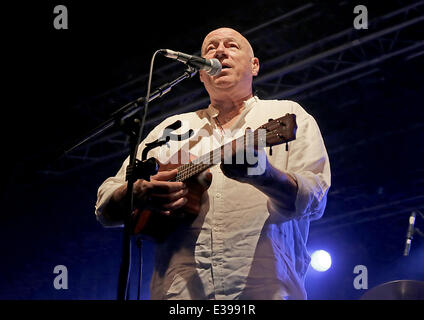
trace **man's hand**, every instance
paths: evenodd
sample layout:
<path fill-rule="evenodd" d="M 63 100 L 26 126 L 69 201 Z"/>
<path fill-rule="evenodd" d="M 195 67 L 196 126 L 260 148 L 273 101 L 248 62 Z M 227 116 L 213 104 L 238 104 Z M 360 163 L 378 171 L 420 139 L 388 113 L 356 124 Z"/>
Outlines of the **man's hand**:
<path fill-rule="evenodd" d="M 134 186 L 134 199 L 136 207 L 149 209 L 168 215 L 174 210 L 181 208 L 186 204 L 187 200 L 184 196 L 187 194 L 188 190 L 186 186 L 183 182 L 170 182 L 169 180 L 175 177 L 178 171 L 175 169 L 170 171 L 162 171 L 151 177 L 151 181 L 137 180 Z"/>
<path fill-rule="evenodd" d="M 135 182 L 133 190 L 134 198 L 134 207 L 140 209 L 149 209 L 166 215 L 170 215 L 171 211 L 178 209 L 185 205 L 188 199 L 184 197 L 187 194 L 188 190 L 186 186 L 183 182 L 170 182 L 169 180 L 175 177 L 178 171 L 176 169 L 169 171 L 162 171 L 151 177 L 151 182 L 140 179 Z M 127 204 L 127 182 L 114 191 L 104 213 L 110 221 L 121 222 L 123 221 L 128 209 Z"/>
<path fill-rule="evenodd" d="M 237 156 L 232 156 L 231 163 L 227 163 L 222 162 L 220 167 L 224 174 L 229 178 L 239 181 L 239 182 L 252 184 L 254 186 L 258 186 L 262 185 L 268 170 L 269 170 L 269 165 L 267 157 L 264 149 L 260 149 L 252 151 L 250 155 L 246 152 L 243 163 L 236 163 Z M 244 152 L 244 150 L 240 150 L 239 152 Z"/>

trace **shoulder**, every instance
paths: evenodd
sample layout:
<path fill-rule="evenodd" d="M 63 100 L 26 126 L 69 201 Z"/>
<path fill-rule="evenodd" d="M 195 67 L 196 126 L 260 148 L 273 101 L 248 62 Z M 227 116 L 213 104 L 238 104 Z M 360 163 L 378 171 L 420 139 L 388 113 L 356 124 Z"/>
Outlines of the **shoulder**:
<path fill-rule="evenodd" d="M 309 121 L 313 119 L 313 117 L 297 102 L 290 100 L 264 100 L 258 99 L 259 108 L 261 112 L 265 112 L 272 116 L 283 116 L 287 113 L 291 113 L 296 115 L 297 121 Z"/>

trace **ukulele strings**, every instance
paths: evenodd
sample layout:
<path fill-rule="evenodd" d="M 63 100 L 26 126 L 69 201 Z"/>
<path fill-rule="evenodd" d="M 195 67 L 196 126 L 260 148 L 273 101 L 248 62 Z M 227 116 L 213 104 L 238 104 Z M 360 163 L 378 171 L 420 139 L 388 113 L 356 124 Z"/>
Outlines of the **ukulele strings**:
<path fill-rule="evenodd" d="M 194 160 L 186 164 L 181 165 L 178 169 L 178 172 L 175 178 L 174 178 L 169 181 L 184 181 L 193 176 L 205 170 L 214 165 L 219 163 L 221 160 L 221 150 L 228 144 L 232 144 L 235 140 L 242 139 L 245 143 L 245 135 L 238 138 L 214 150 L 207 154 L 205 154 Z M 255 129 L 253 139 L 257 141 L 258 135 L 258 131 Z M 266 136 L 266 140 L 271 134 L 275 133 L 267 131 Z"/>

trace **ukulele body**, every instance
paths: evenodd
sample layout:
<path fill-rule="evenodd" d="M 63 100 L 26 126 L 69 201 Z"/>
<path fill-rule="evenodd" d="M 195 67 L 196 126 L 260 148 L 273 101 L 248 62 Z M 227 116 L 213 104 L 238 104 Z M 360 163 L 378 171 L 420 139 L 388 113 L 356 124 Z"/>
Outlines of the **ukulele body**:
<path fill-rule="evenodd" d="M 210 186 L 212 179 L 212 174 L 209 172 L 202 172 L 184 181 L 189 192 L 184 196 L 187 198 L 187 202 L 182 208 L 172 211 L 169 216 L 146 209 L 141 210 L 135 209 L 133 213 L 133 234 L 139 234 L 146 239 L 157 242 L 162 242 L 179 224 L 191 224 L 198 215 L 201 207 L 201 200 L 204 193 Z M 159 171 L 168 171 L 178 168 L 182 165 L 169 163 L 167 164 L 160 164 Z"/>
<path fill-rule="evenodd" d="M 211 166 L 207 164 L 216 163 L 214 157 L 217 153 L 220 157 L 219 161 L 224 161 L 223 156 L 227 146 L 232 152 L 232 156 L 235 156 L 237 145 L 246 147 L 246 141 L 245 136 L 242 136 L 200 157 L 206 160 L 206 165 L 202 164 L 190 162 L 191 155 L 188 156 L 189 165 L 200 166 L 192 170 L 185 167 L 179 168 L 182 163 L 186 164 L 187 157 L 182 157 L 182 151 L 180 150 L 171 157 L 169 164 L 160 164 L 159 171 L 178 169 L 190 178 L 176 181 L 184 181 L 188 187 L 189 191 L 186 197 L 188 201 L 182 208 L 174 211 L 168 216 L 147 210 L 134 209 L 132 223 L 132 230 L 134 234 L 140 234 L 146 238 L 159 242 L 163 241 L 169 233 L 173 231 L 180 223 L 192 223 L 199 213 L 201 205 L 201 199 L 203 194 L 210 186 L 212 179 L 212 173 L 204 171 Z M 253 145 L 256 149 L 259 145 L 259 140 L 264 145 L 269 147 L 295 140 L 297 127 L 296 120 L 296 114 L 287 114 L 277 119 L 271 119 L 253 132 Z M 238 144 L 237 139 L 241 139 Z M 196 175 L 193 174 L 203 172 Z"/>

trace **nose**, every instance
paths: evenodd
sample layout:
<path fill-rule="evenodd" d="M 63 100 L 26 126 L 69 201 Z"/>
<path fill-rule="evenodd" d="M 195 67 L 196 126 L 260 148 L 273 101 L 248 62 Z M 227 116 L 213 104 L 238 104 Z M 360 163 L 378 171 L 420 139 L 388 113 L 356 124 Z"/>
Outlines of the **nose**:
<path fill-rule="evenodd" d="M 222 57 L 226 57 L 228 56 L 227 49 L 224 44 L 223 42 L 220 42 L 218 46 L 215 51 L 215 57 L 218 58 Z"/>

